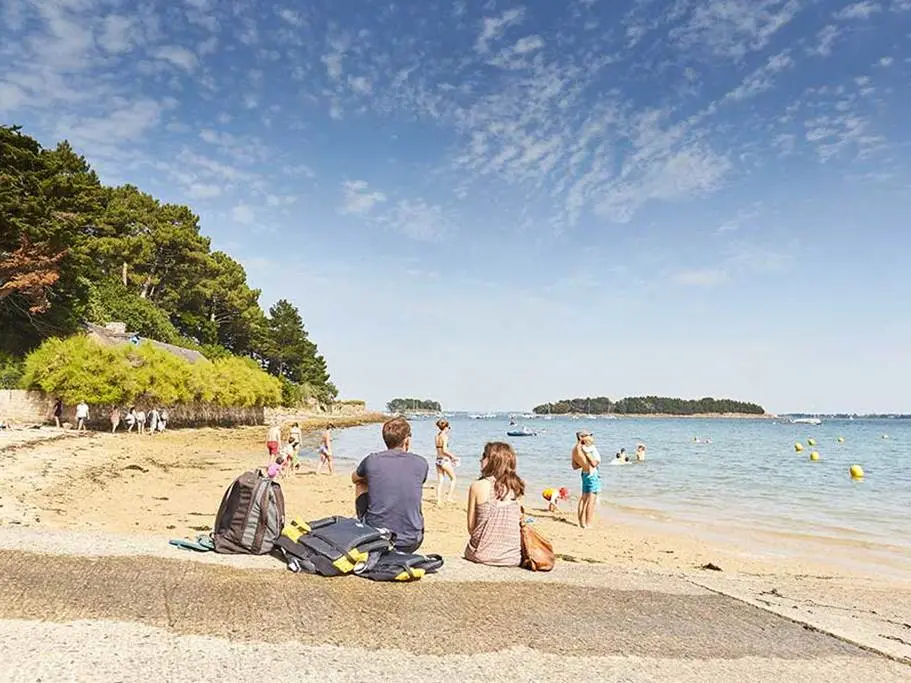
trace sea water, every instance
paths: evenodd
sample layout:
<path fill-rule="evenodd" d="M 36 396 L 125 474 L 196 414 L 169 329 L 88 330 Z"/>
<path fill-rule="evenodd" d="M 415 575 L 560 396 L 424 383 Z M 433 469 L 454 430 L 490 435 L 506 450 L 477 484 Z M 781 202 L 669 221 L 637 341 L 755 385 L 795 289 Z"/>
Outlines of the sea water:
<path fill-rule="evenodd" d="M 652 519 L 699 523 L 704 528 L 766 532 L 802 539 L 855 543 L 857 553 L 897 552 L 896 558 L 908 559 L 911 548 L 911 420 L 827 420 L 817 426 L 770 419 L 581 418 L 555 417 L 549 420 L 517 418 L 513 427 L 506 415 L 487 419 L 451 416 L 450 450 L 462 460 L 456 471 L 461 488 L 478 475 L 480 455 L 486 442 L 499 439 L 511 443 L 518 454 L 519 474 L 527 481 L 531 501 L 538 499 L 543 488 L 566 486 L 576 496 L 580 491 L 579 474 L 570 468 L 570 454 L 577 430 L 592 430 L 604 463 L 601 467 L 604 505 Z M 383 448 L 379 425 L 344 430 L 335 434 L 334 451 L 341 467 L 352 466 L 365 454 Z M 412 451 L 428 458 L 432 481 L 436 428 L 432 419 L 414 419 Z M 639 442 L 647 445 L 646 461 L 620 465 L 609 464 L 622 446 L 632 460 Z M 507 431 L 522 427 L 537 431 L 537 436 L 507 437 Z M 849 467 L 859 463 L 866 474 L 862 481 L 851 480 Z M 809 453 L 819 451 L 820 461 L 810 462 Z M 794 451 L 797 441 L 803 445 L 803 452 Z"/>

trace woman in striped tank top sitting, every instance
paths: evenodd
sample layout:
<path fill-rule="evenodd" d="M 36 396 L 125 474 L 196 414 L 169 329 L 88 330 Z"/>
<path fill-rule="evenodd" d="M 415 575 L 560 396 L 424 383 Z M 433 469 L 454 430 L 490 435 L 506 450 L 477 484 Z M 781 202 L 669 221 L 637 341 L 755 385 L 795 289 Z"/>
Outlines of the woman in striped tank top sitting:
<path fill-rule="evenodd" d="M 518 566 L 521 561 L 521 537 L 520 533 L 521 499 L 524 494 L 525 484 L 516 472 L 516 455 L 510 444 L 499 442 L 486 443 L 481 460 L 481 477 L 470 486 L 468 500 L 467 523 L 470 538 L 464 553 L 466 559 L 477 563 L 496 566 Z"/>

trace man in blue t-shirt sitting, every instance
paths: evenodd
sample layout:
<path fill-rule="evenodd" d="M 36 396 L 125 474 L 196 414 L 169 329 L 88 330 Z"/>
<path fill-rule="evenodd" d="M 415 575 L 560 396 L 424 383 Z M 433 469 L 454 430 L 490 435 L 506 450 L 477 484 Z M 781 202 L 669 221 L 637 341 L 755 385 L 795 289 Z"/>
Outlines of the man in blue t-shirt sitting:
<path fill-rule="evenodd" d="M 358 519 L 370 526 L 389 529 L 396 534 L 395 548 L 403 552 L 415 552 L 422 544 L 424 533 L 424 522 L 422 512 L 422 490 L 428 474 L 428 463 L 423 457 L 409 452 L 411 441 L 411 426 L 403 417 L 396 417 L 383 424 L 382 433 L 387 450 L 365 456 L 351 477 L 356 486 L 356 512 Z"/>

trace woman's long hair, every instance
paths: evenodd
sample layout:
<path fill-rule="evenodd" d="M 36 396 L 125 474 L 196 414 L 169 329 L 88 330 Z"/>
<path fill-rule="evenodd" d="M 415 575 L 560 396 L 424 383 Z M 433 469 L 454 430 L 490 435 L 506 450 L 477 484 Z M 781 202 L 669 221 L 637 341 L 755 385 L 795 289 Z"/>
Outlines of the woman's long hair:
<path fill-rule="evenodd" d="M 482 458 L 481 479 L 493 477 L 494 481 L 494 493 L 497 500 L 505 500 L 510 493 L 517 499 L 523 496 L 525 491 L 525 482 L 516 474 L 517 458 L 515 452 L 508 443 L 500 442 L 490 442 L 485 445 Z"/>

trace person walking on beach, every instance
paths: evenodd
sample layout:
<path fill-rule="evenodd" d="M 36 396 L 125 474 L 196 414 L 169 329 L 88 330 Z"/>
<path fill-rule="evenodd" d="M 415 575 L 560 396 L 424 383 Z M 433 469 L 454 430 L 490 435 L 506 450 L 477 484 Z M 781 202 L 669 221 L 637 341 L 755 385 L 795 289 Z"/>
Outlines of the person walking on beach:
<path fill-rule="evenodd" d="M 86 422 L 89 417 L 89 407 L 83 400 L 78 403 L 76 407 L 75 415 L 77 422 L 77 433 L 86 431 Z"/>
<path fill-rule="evenodd" d="M 439 431 L 435 438 L 436 456 L 435 464 L 437 477 L 436 496 L 436 504 L 440 506 L 444 477 L 448 477 L 450 481 L 447 502 L 451 502 L 456 483 L 454 468 L 458 460 L 448 449 L 449 435 L 450 426 L 448 421 L 441 419 L 436 422 Z"/>
<path fill-rule="evenodd" d="M 166 428 L 169 418 L 169 414 L 166 408 L 161 410 L 159 417 L 158 428 L 158 432 L 164 432 Z"/>
<path fill-rule="evenodd" d="M 125 420 L 127 427 L 127 433 L 131 433 L 136 423 L 136 416 L 135 407 L 131 406 L 126 416 L 125 415 Z"/>
<path fill-rule="evenodd" d="M 333 428 L 333 423 L 328 423 L 322 437 L 321 443 L 319 449 L 320 461 L 317 468 L 316 474 L 320 474 L 324 464 L 327 465 L 329 474 L 333 474 L 333 461 L 332 438 L 331 431 Z"/>
<path fill-rule="evenodd" d="M 148 417 L 149 421 L 149 435 L 155 435 L 158 430 L 159 420 L 160 415 L 157 408 L 153 407 L 149 413 Z"/>
<path fill-rule="evenodd" d="M 266 444 L 268 453 L 270 458 L 273 458 L 279 454 L 279 448 L 281 436 L 281 429 L 277 423 L 273 423 L 268 430 Z"/>
<path fill-rule="evenodd" d="M 63 411 L 63 405 L 62 400 L 58 397 L 55 401 L 53 411 L 53 415 L 56 427 L 59 429 L 61 426 L 61 422 Z"/>
<path fill-rule="evenodd" d="M 121 420 L 121 416 L 119 407 L 114 406 L 110 413 L 110 420 L 112 427 L 112 434 L 116 433 L 116 431 L 119 425 Z"/>
<path fill-rule="evenodd" d="M 476 563 L 494 566 L 518 566 L 521 562 L 521 500 L 525 491 L 525 484 L 516 472 L 517 459 L 514 450 L 509 444 L 501 442 L 486 443 L 481 459 L 481 477 L 470 485 L 468 497 L 467 524 L 470 537 L 464 552 L 465 559 Z"/>
<path fill-rule="evenodd" d="M 402 552 L 414 552 L 421 546 L 424 536 L 424 520 L 422 512 L 422 490 L 429 471 L 428 462 L 422 457 L 410 452 L 412 432 L 409 422 L 401 416 L 385 422 L 382 428 L 382 434 L 387 450 L 367 455 L 352 474 L 352 480 L 355 485 L 355 506 L 357 518 L 370 526 L 389 529 L 396 534 L 395 548 Z"/>
<path fill-rule="evenodd" d="M 289 433 L 289 438 L 296 455 L 301 446 L 302 440 L 302 432 L 299 423 L 295 422 L 291 427 Z"/>
<path fill-rule="evenodd" d="M 600 455 L 594 444 L 594 438 L 590 431 L 581 431 L 576 433 L 577 441 L 572 452 L 572 469 L 581 470 L 582 493 L 577 509 L 577 514 L 580 527 L 587 530 L 593 522 L 601 487 L 599 468 L 601 460 Z"/>
<path fill-rule="evenodd" d="M 146 413 L 141 409 L 135 413 L 137 429 L 137 434 L 145 434 Z"/>

